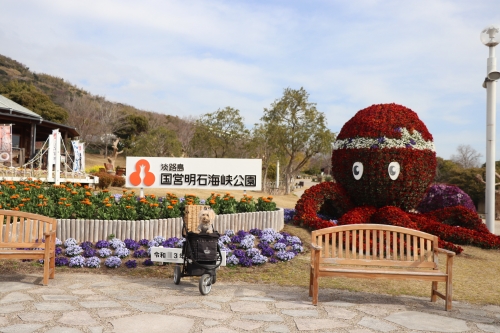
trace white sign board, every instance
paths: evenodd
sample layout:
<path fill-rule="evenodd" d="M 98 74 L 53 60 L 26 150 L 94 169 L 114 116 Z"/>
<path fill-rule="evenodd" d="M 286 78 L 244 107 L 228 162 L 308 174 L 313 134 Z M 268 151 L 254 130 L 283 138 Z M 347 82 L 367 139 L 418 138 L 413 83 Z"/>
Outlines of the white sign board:
<path fill-rule="evenodd" d="M 184 263 L 184 259 L 182 255 L 182 248 L 166 248 L 161 246 L 159 247 L 151 247 L 151 252 L 150 257 L 152 262 L 161 262 L 176 263 L 180 264 Z M 226 266 L 226 252 L 221 250 L 222 261 L 220 266 Z"/>
<path fill-rule="evenodd" d="M 153 157 L 126 157 L 126 164 L 127 173 L 126 180 L 126 187 L 178 189 L 182 189 L 245 190 L 261 190 L 262 159 L 256 159 L 177 158 Z"/>

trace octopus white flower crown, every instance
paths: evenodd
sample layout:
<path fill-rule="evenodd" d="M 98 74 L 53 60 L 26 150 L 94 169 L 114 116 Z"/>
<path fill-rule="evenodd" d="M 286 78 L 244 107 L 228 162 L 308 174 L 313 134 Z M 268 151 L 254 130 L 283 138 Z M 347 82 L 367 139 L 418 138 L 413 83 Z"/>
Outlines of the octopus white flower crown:
<path fill-rule="evenodd" d="M 340 140 L 336 140 L 333 146 L 333 150 L 344 149 L 356 149 L 369 148 L 373 149 L 396 148 L 411 148 L 419 150 L 429 150 L 435 152 L 435 146 L 433 140 L 426 141 L 418 131 L 414 130 L 410 133 L 406 128 L 398 128 L 397 131 L 401 132 L 401 138 L 391 138 L 383 137 L 375 138 L 363 137 L 349 138 Z"/>

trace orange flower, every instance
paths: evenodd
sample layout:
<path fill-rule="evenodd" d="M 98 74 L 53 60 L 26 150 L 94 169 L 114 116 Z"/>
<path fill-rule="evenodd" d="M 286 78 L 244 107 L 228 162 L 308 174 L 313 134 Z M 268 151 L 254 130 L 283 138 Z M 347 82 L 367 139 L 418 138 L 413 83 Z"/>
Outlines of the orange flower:
<path fill-rule="evenodd" d="M 211 204 L 215 204 L 215 201 L 214 200 L 210 200 L 209 203 Z"/>
<path fill-rule="evenodd" d="M 224 200 L 227 201 L 230 199 L 228 197 L 224 197 Z"/>
<path fill-rule="evenodd" d="M 66 201 L 68 199 L 64 197 L 63 197 L 59 199 L 62 201 Z"/>
<path fill-rule="evenodd" d="M 43 199 L 44 198 L 43 194 L 42 194 L 38 195 L 39 200 L 40 199 Z"/>
<path fill-rule="evenodd" d="M 158 203 L 154 203 L 153 205 L 154 207 L 158 207 L 160 205 Z"/>
<path fill-rule="evenodd" d="M 91 196 L 92 194 L 90 192 L 86 191 L 85 194 L 87 196 Z"/>
<path fill-rule="evenodd" d="M 44 206 L 41 204 L 36 205 L 39 207 L 40 207 Z"/>
<path fill-rule="evenodd" d="M 110 191 L 107 189 L 102 190 L 103 193 L 107 193 Z"/>
<path fill-rule="evenodd" d="M 74 191 L 71 191 L 72 196 L 73 195 L 76 195 L 78 192 L 73 190 Z"/>
<path fill-rule="evenodd" d="M 176 200 L 172 200 L 171 203 L 172 204 L 174 205 L 178 203 L 178 201 Z"/>
<path fill-rule="evenodd" d="M 65 204 L 66 208 L 67 207 L 71 206 L 71 204 Z"/>
<path fill-rule="evenodd" d="M 60 201 L 58 203 L 59 205 L 63 205 L 64 203 Z"/>
<path fill-rule="evenodd" d="M 18 207 L 14 207 L 13 209 L 12 207 L 12 210 L 17 211 L 19 211 L 19 208 Z"/>
<path fill-rule="evenodd" d="M 16 189 L 16 186 L 12 186 L 14 185 L 10 186 L 11 189 Z"/>
<path fill-rule="evenodd" d="M 34 186 L 37 188 L 35 189 L 40 189 L 42 187 L 38 186 Z"/>
<path fill-rule="evenodd" d="M 29 191 L 31 189 L 27 187 L 28 188 L 24 188 L 25 191 Z"/>
<path fill-rule="evenodd" d="M 113 205 L 109 203 L 108 204 L 107 202 L 106 207 L 111 207 Z"/>
<path fill-rule="evenodd" d="M 171 205 L 167 206 L 167 209 L 173 209 L 173 206 L 169 206 Z"/>
<path fill-rule="evenodd" d="M 122 192 L 125 193 L 128 191 L 125 189 L 123 189 Z"/>
<path fill-rule="evenodd" d="M 24 204 L 20 204 L 17 206 L 22 207 L 24 206 Z"/>
<path fill-rule="evenodd" d="M 271 196 L 266 197 L 271 200 L 272 199 L 274 198 Z"/>

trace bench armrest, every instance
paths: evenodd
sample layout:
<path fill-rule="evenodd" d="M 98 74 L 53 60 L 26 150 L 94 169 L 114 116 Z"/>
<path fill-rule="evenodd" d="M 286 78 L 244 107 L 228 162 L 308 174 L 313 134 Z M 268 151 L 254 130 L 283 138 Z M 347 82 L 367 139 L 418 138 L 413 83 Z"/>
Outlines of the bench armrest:
<path fill-rule="evenodd" d="M 46 237 L 55 235 L 57 233 L 55 232 L 57 231 L 54 230 L 50 231 L 44 232 L 44 234 Z"/>
<path fill-rule="evenodd" d="M 310 243 L 310 248 L 311 246 L 312 250 L 317 251 L 321 251 L 322 249 L 322 247 L 317 245 L 318 244 L 312 243 Z"/>
<path fill-rule="evenodd" d="M 435 248 L 436 252 L 443 253 L 447 255 L 449 257 L 455 256 L 456 254 L 455 252 L 440 248 Z"/>

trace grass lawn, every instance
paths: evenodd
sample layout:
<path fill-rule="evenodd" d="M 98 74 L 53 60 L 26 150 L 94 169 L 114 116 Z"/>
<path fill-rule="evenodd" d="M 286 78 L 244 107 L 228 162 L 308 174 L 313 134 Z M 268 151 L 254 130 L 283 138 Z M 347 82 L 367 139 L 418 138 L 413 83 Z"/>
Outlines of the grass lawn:
<path fill-rule="evenodd" d="M 455 257 L 453 268 L 453 300 L 480 304 L 491 304 L 500 305 L 500 282 L 498 278 L 500 274 L 500 250 L 487 250 L 463 245 L 464 250 L 462 254 Z M 290 261 L 247 268 L 241 267 L 225 267 L 220 269 L 217 274 L 217 280 L 227 282 L 243 282 L 257 284 L 274 284 L 288 286 L 308 286 L 309 276 L 310 252 L 308 246 L 310 239 L 310 232 L 302 228 L 286 225 L 284 231 L 301 238 L 304 245 L 305 253 L 298 256 Z M 352 279 L 342 278 L 325 278 L 320 280 L 320 288 L 334 288 L 352 291 L 359 291 L 395 295 L 404 295 L 430 297 L 431 283 L 418 281 Z M 97 269 L 60 267 L 56 267 L 56 280 L 58 272 L 71 272 L 95 274 L 107 274 L 173 279 L 173 265 L 147 267 L 141 266 L 130 270 L 123 265 L 115 270 L 104 267 Z M 0 260 L 0 274 L 42 273 L 42 266 L 34 262 L 23 262 L 15 260 Z M 280 208 L 294 208 L 298 196 L 292 195 L 286 196 L 276 196 L 274 199 Z M 210 191 L 204 190 L 188 191 L 205 199 L 210 195 Z M 243 191 L 234 191 L 234 196 L 238 198 L 243 195 Z M 94 159 L 87 157 L 87 167 L 92 165 Z M 162 196 L 166 193 L 155 193 L 153 188 L 144 194 L 153 193 Z M 247 194 L 257 197 L 265 194 L 256 192 Z M 441 263 L 445 264 L 445 255 L 439 257 Z M 125 166 L 124 159 L 116 165 Z M 111 190 L 121 193 L 121 189 L 116 188 Z M 97 164 L 101 166 L 104 160 L 101 156 L 101 161 Z M 187 193 L 175 193 L 181 197 Z"/>

